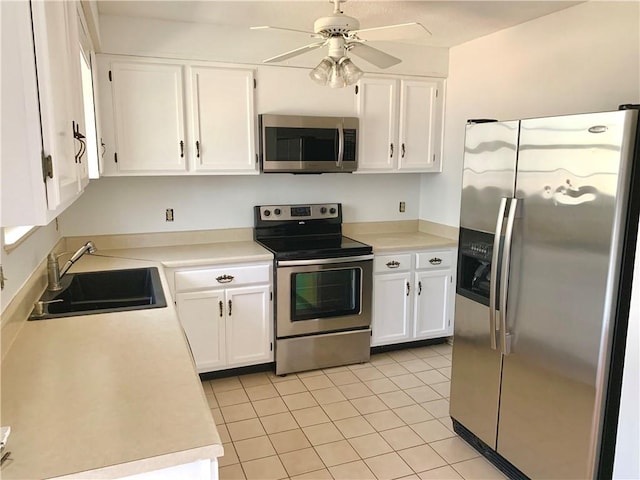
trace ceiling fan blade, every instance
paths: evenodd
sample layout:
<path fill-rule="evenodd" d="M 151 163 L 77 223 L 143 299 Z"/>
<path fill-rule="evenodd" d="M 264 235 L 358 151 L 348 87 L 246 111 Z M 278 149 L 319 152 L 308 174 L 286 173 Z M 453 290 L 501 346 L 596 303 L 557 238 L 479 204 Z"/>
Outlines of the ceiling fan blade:
<path fill-rule="evenodd" d="M 322 37 L 313 32 L 287 28 L 268 26 L 251 26 L 253 27 L 248 27 L 252 30 L 268 30 L 283 31 L 301 33 L 308 35 L 312 37 L 317 37 L 321 38 Z"/>
<path fill-rule="evenodd" d="M 392 25 L 350 31 L 349 36 L 355 36 L 361 40 L 372 41 L 380 41 L 401 39 L 416 38 L 422 37 L 426 35 L 431 35 L 431 32 L 421 24 L 416 22 Z"/>
<path fill-rule="evenodd" d="M 284 53 L 267 59 L 262 62 L 264 63 L 269 63 L 282 61 L 321 47 L 327 43 L 323 41 L 307 45 Z"/>
<path fill-rule="evenodd" d="M 355 55 L 380 68 L 385 69 L 402 62 L 402 60 L 363 43 L 356 42 L 349 44 L 349 51 Z"/>

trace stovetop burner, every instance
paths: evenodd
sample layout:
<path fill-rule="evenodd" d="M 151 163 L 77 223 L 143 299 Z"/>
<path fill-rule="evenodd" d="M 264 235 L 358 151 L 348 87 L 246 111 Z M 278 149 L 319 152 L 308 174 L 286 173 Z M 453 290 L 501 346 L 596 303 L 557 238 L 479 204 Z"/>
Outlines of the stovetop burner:
<path fill-rule="evenodd" d="M 347 237 L 341 235 L 342 215 L 341 204 L 310 204 L 306 205 L 281 205 L 259 206 L 254 207 L 255 221 L 254 238 L 259 243 L 274 253 L 276 260 L 288 260 L 343 257 L 365 255 L 372 254 L 372 247 Z"/>

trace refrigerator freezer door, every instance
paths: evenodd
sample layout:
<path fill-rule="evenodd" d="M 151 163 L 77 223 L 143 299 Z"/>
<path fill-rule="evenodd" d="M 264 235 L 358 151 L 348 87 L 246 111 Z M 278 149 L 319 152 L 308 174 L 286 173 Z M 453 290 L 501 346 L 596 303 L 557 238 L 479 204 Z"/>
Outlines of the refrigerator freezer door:
<path fill-rule="evenodd" d="M 610 253 L 617 242 L 619 199 L 619 172 L 626 159 L 624 155 L 625 112 L 608 113 L 525 120 L 521 124 L 516 193 L 522 207 L 514 226 L 507 303 L 507 329 L 511 336 L 511 351 L 504 356 L 498 432 L 497 451 L 530 478 L 591 478 L 590 464 L 593 460 L 593 424 L 599 420 L 596 405 L 602 334 L 606 332 L 611 290 Z"/>
<path fill-rule="evenodd" d="M 466 126 L 460 226 L 468 229 L 494 233 L 496 225 L 496 217 L 502 197 L 513 197 L 514 190 L 519 121 L 471 124 Z"/>
<path fill-rule="evenodd" d="M 450 401 L 450 415 L 488 445 L 495 449 L 498 414 L 500 384 L 501 352 L 490 348 L 489 307 L 460 295 L 456 295 L 455 337 L 453 349 Z"/>

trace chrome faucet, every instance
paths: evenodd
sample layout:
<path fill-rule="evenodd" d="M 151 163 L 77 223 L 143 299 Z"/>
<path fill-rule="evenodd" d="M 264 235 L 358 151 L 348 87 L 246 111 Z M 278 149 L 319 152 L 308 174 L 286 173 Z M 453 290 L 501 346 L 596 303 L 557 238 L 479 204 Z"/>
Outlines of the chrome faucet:
<path fill-rule="evenodd" d="M 48 291 L 58 291 L 62 289 L 60 281 L 72 265 L 86 253 L 92 254 L 98 251 L 92 241 L 88 241 L 72 255 L 70 259 L 66 262 L 62 268 L 59 267 L 58 259 L 58 255 L 51 253 L 48 256 L 47 264 L 48 286 Z"/>

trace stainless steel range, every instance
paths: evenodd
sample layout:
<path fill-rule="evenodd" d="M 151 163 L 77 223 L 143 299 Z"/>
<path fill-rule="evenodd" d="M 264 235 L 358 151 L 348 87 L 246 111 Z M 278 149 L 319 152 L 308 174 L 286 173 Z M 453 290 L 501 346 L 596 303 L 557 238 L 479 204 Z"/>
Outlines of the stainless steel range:
<path fill-rule="evenodd" d="M 276 371 L 278 375 L 294 372 L 367 361 L 370 353 L 373 247 L 342 236 L 342 212 L 341 203 L 304 205 L 271 205 L 254 207 L 255 222 L 254 239 L 274 254 L 275 295 Z"/>

